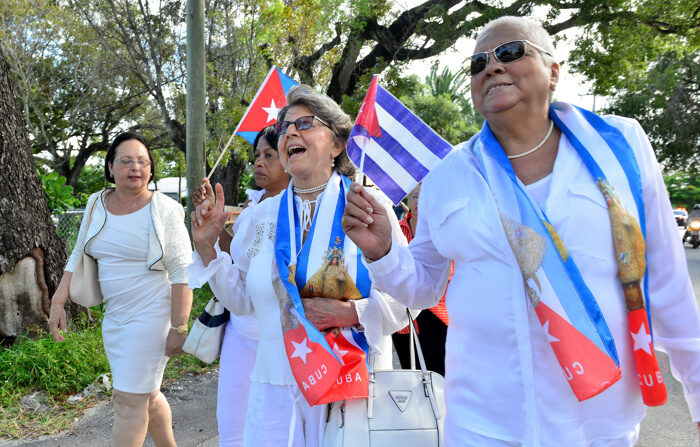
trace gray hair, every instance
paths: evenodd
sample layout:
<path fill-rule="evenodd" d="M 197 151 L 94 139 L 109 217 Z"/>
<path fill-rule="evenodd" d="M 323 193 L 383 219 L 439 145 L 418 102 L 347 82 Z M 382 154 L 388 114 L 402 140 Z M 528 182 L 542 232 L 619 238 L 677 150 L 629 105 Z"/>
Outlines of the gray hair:
<path fill-rule="evenodd" d="M 320 118 L 330 125 L 331 130 L 337 143 L 341 145 L 343 148 L 340 154 L 334 158 L 335 165 L 334 170 L 338 173 L 350 177 L 355 174 L 355 167 L 348 155 L 345 147 L 353 126 L 353 123 L 349 115 L 345 113 L 335 101 L 326 95 L 317 92 L 311 87 L 302 83 L 291 88 L 287 94 L 287 105 L 280 110 L 277 120 L 281 122 L 285 119 L 285 115 L 291 107 L 302 105 L 307 106 L 312 112 L 316 116 Z"/>
<path fill-rule="evenodd" d="M 483 34 L 495 27 L 504 26 L 516 30 L 521 34 L 522 38 L 540 46 L 549 52 L 552 56 L 542 53 L 543 58 L 549 62 L 556 62 L 554 57 L 555 51 L 552 39 L 550 35 L 541 24 L 525 17 L 507 16 L 503 16 L 487 23 L 477 36 L 477 42 Z"/>

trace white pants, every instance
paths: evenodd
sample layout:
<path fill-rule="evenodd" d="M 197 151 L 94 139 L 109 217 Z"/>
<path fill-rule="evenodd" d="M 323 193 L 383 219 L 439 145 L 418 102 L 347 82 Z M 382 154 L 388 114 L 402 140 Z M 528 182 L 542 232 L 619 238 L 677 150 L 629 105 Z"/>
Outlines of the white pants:
<path fill-rule="evenodd" d="M 226 326 L 221 350 L 217 399 L 217 418 L 220 447 L 239 447 L 243 445 L 243 432 L 248 404 L 248 399 L 251 382 L 250 377 L 255 363 L 257 347 L 257 341 L 244 336 L 238 332 L 230 320 Z"/>
<path fill-rule="evenodd" d="M 245 424 L 243 446 L 248 447 L 318 447 L 322 446 L 325 426 L 326 405 L 309 406 L 296 385 L 276 385 L 253 382 L 251 385 L 248 404 L 248 411 Z"/>

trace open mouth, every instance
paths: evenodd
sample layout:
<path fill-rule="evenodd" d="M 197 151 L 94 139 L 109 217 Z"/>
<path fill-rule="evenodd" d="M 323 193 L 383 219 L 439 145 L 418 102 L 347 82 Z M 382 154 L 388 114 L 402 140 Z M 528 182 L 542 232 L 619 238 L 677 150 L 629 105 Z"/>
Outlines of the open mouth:
<path fill-rule="evenodd" d="M 306 150 L 307 149 L 302 146 L 298 145 L 294 145 L 292 146 L 288 146 L 287 151 L 289 158 L 302 153 L 306 151 Z"/>
<path fill-rule="evenodd" d="M 509 86 L 513 84 L 507 83 L 500 83 L 491 86 L 488 88 L 486 94 L 488 94 L 495 90 L 500 89 L 498 88 Z"/>

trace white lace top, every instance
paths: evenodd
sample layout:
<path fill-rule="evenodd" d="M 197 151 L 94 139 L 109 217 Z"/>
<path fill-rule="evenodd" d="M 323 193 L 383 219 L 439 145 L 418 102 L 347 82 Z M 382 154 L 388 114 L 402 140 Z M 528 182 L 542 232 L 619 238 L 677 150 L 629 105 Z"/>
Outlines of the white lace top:
<path fill-rule="evenodd" d="M 193 288 L 200 287 L 207 281 L 218 299 L 232 312 L 239 315 L 249 314 L 255 309 L 259 326 L 259 341 L 255 367 L 251 376 L 252 381 L 282 385 L 295 384 L 284 349 L 279 306 L 272 283 L 279 277 L 274 255 L 274 246 L 278 213 L 281 195 L 262 201 L 255 207 L 244 210 L 239 219 L 241 223 L 237 234 L 232 243 L 231 252 L 235 256 L 233 260 L 216 246 L 217 257 L 205 268 L 196 250 L 193 255 L 193 262 L 188 268 L 189 285 Z M 378 354 L 375 364 L 376 369 L 392 369 L 391 334 L 407 325 L 405 308 L 391 297 L 372 287 L 369 298 L 355 301 L 355 306 L 359 320 L 371 349 Z M 395 244 L 406 245 L 406 241 L 400 229 L 388 199 L 379 191 L 367 190 L 384 205 L 392 222 L 392 233 Z"/>

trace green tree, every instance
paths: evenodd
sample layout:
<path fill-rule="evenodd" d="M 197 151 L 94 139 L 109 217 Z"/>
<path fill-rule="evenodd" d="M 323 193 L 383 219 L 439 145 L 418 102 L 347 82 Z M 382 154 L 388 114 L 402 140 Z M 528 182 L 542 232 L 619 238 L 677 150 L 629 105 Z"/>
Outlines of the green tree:
<path fill-rule="evenodd" d="M 93 29 L 80 22 L 70 9 L 50 0 L 9 0 L 0 4 L 0 41 L 7 52 L 32 150 L 38 160 L 42 161 L 46 168 L 56 171 L 67 179 L 68 185 L 75 186 L 81 171 L 88 159 L 98 151 L 106 149 L 112 136 L 125 126 L 125 120 L 137 121 L 136 114 L 141 107 L 143 94 L 139 93 L 118 60 L 112 59 L 95 47 L 96 34 Z"/>
<path fill-rule="evenodd" d="M 613 86 L 630 71 L 625 68 L 644 68 L 649 60 L 649 55 L 657 54 L 659 47 L 675 39 L 684 39 L 697 45 L 700 22 L 696 0 L 674 0 L 670 3 L 657 0 L 608 0 L 556 1 L 552 0 L 503 2 L 498 0 L 477 1 L 469 0 L 429 0 L 405 10 L 397 10 L 390 2 L 383 0 L 350 0 L 343 3 L 329 19 L 336 25 L 326 32 L 327 38 L 307 51 L 300 51 L 294 56 L 292 64 L 304 82 L 315 84 L 314 71 L 315 64 L 329 53 L 334 53 L 331 79 L 327 85 L 327 93 L 340 103 L 344 96 L 366 88 L 369 76 L 373 73 L 380 73 L 387 67 L 436 56 L 452 46 L 462 37 L 473 37 L 489 20 L 505 15 L 530 16 L 536 11 L 545 15 L 544 26 L 553 36 L 573 28 L 580 29 L 584 37 L 575 41 L 574 68 L 600 84 L 599 94 L 605 90 L 602 86 Z M 642 46 L 637 50 L 636 43 Z"/>
<path fill-rule="evenodd" d="M 668 169 L 679 169 L 697 173 L 700 168 L 700 51 L 689 53 L 680 53 L 670 51 L 662 54 L 640 76 L 631 78 L 612 98 L 608 112 L 636 118 L 646 131 L 661 163 Z"/>
<path fill-rule="evenodd" d="M 700 175 L 680 171 L 672 174 L 667 174 L 664 178 L 670 199 L 674 207 L 683 207 L 689 210 L 696 204 L 700 204 Z"/>

